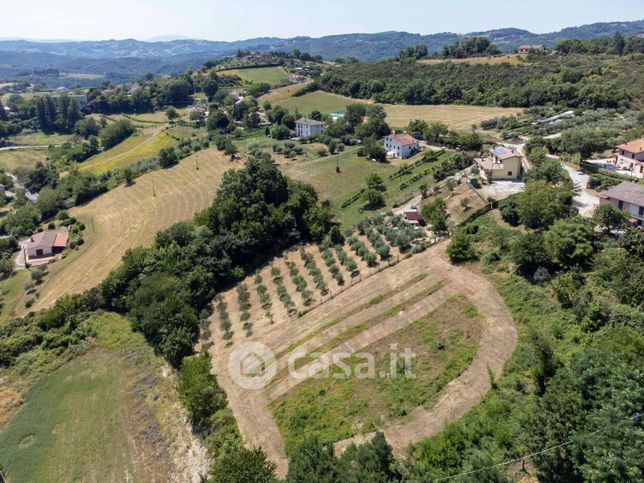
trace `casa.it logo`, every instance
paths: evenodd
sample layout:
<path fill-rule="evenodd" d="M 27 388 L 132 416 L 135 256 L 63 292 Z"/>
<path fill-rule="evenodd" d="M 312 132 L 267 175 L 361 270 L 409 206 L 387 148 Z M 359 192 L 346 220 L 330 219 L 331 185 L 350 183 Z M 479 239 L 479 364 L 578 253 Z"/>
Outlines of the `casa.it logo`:
<path fill-rule="evenodd" d="M 231 379 L 242 388 L 250 390 L 258 390 L 264 388 L 272 379 L 276 375 L 277 367 L 274 354 L 271 349 L 261 342 L 246 342 L 241 344 L 232 351 L 228 360 L 228 369 Z"/>

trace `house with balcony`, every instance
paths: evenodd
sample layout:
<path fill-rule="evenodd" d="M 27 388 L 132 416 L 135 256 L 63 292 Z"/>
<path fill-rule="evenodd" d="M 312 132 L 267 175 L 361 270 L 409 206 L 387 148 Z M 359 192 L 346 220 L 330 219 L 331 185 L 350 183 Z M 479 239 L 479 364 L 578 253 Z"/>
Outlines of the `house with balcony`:
<path fill-rule="evenodd" d="M 644 174 L 644 137 L 627 143 L 621 144 L 616 146 L 613 163 L 620 168 L 626 169 L 639 174 Z"/>
<path fill-rule="evenodd" d="M 599 193 L 600 205 L 605 204 L 610 204 L 628 213 L 632 224 L 640 227 L 644 226 L 644 185 L 636 183 L 625 181 L 604 191 Z"/>

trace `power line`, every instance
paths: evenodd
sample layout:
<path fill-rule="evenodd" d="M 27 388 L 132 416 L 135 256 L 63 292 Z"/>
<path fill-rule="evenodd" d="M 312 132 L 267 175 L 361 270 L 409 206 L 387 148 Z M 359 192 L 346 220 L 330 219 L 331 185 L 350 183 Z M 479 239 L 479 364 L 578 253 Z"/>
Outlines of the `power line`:
<path fill-rule="evenodd" d="M 574 442 L 574 440 L 570 440 L 564 442 L 518 458 L 495 464 L 482 468 L 465 472 L 458 474 L 432 480 L 438 482 L 448 480 L 477 473 L 491 469 L 516 463 L 526 459 L 546 453 L 562 447 L 568 446 Z M 609 427 L 605 426 L 585 435 L 587 436 L 591 436 L 601 432 Z M 637 413 L 633 416 L 623 420 L 621 422 L 629 421 L 634 419 L 639 421 L 640 413 Z"/>

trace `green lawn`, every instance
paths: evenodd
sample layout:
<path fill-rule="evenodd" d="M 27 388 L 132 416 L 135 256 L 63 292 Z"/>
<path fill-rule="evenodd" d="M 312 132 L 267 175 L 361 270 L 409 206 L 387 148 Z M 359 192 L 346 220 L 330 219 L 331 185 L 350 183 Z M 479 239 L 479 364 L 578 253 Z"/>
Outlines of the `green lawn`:
<path fill-rule="evenodd" d="M 8 141 L 17 145 L 40 146 L 48 146 L 52 144 L 59 145 L 69 140 L 71 136 L 64 134 L 46 134 L 39 131 L 27 134 L 21 134 L 9 137 Z"/>
<path fill-rule="evenodd" d="M 221 71 L 217 73 L 223 76 L 230 75 L 234 75 L 238 76 L 245 81 L 254 83 L 265 82 L 269 84 L 273 87 L 282 86 L 289 83 L 288 75 L 282 67 L 262 67 L 258 68 L 236 69 Z"/>
<path fill-rule="evenodd" d="M 317 435 L 323 442 L 334 442 L 359 433 L 368 432 L 382 427 L 383 423 L 405 417 L 417 406 L 431 406 L 442 389 L 468 367 L 475 355 L 478 344 L 478 326 L 480 317 L 467 300 L 459 296 L 451 299 L 431 313 L 393 334 L 362 350 L 375 358 L 375 378 L 349 377 L 308 379 L 271 404 L 271 408 L 279 428 L 285 439 L 287 454 L 306 436 Z M 404 377 L 404 365 L 397 364 L 397 377 L 385 377 L 390 371 L 390 346 L 396 342 L 400 348 L 409 348 L 415 355 L 411 368 L 414 378 Z M 364 364 L 364 358 L 354 357 L 344 361 L 355 370 L 356 364 Z"/>
<path fill-rule="evenodd" d="M 158 155 L 159 151 L 163 148 L 173 146 L 174 140 L 164 132 L 161 127 L 140 129 L 137 133 L 116 146 L 92 157 L 80 164 L 80 171 L 89 171 L 95 174 L 99 174 L 110 170 L 114 170 L 134 163 L 138 161 Z"/>

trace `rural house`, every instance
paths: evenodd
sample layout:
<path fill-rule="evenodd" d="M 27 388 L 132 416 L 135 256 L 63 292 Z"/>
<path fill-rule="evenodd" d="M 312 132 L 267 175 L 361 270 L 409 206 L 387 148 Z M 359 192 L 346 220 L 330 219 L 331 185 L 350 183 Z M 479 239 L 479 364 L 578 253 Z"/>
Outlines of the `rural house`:
<path fill-rule="evenodd" d="M 600 205 L 607 204 L 611 204 L 616 207 L 627 212 L 630 216 L 630 222 L 637 226 L 643 226 L 644 222 L 644 186 L 637 183 L 625 181 L 605 191 L 599 193 Z"/>
<path fill-rule="evenodd" d="M 390 157 L 402 159 L 406 159 L 410 157 L 420 150 L 419 142 L 415 138 L 408 134 L 395 134 L 385 137 L 384 143 L 387 154 Z"/>
<path fill-rule="evenodd" d="M 57 231 L 52 230 L 37 233 L 31 236 L 29 240 L 23 245 L 26 253 L 26 261 L 31 262 L 53 257 L 62 252 L 66 247 L 68 239 L 68 232 L 64 230 Z"/>
<path fill-rule="evenodd" d="M 527 54 L 531 52 L 545 52 L 545 46 L 540 44 L 523 44 L 525 45 L 520 45 L 517 50 L 519 54 Z"/>
<path fill-rule="evenodd" d="M 491 149 L 490 152 L 491 155 L 478 161 L 479 166 L 484 172 L 486 176 L 490 181 L 495 180 L 515 180 L 519 178 L 521 174 L 522 155 L 517 152 L 509 148 L 499 146 Z"/>
<path fill-rule="evenodd" d="M 643 138 L 616 146 L 614 158 L 614 165 L 625 168 L 634 172 L 635 173 L 644 174 L 644 138 Z"/>
<path fill-rule="evenodd" d="M 306 118 L 301 118 L 296 121 L 295 133 L 297 137 L 303 138 L 307 138 L 316 135 L 320 134 L 324 134 L 326 129 L 326 125 L 324 122 Z"/>
<path fill-rule="evenodd" d="M 403 212 L 403 219 L 409 224 L 413 226 L 418 226 L 423 225 L 424 221 L 416 205 L 413 204 Z"/>

